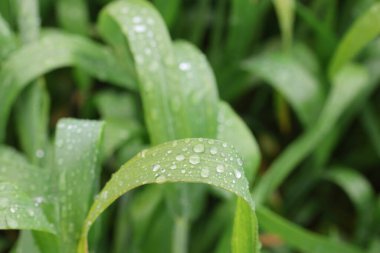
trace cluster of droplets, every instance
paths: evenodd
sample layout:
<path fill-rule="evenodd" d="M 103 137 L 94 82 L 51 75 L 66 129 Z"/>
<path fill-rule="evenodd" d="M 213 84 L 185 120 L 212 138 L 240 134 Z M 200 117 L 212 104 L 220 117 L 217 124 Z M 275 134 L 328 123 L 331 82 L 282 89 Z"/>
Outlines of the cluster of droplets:
<path fill-rule="evenodd" d="M 140 158 L 154 158 L 152 164 L 149 168 L 153 174 L 155 183 L 163 183 L 169 181 L 177 181 L 186 180 L 186 176 L 190 176 L 189 180 L 191 181 L 195 178 L 199 178 L 203 181 L 211 177 L 216 178 L 226 184 L 234 184 L 243 177 L 243 173 L 242 169 L 243 161 L 233 150 L 227 143 L 212 140 L 202 139 L 185 139 L 187 140 L 175 141 L 170 144 L 163 144 L 170 147 L 162 154 L 158 151 L 145 150 L 140 153 Z"/>

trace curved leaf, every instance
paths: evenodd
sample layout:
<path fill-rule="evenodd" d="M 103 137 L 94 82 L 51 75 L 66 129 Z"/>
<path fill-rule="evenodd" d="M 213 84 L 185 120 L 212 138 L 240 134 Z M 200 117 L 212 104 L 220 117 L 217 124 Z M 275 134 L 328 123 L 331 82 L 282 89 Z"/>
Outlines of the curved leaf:
<path fill-rule="evenodd" d="M 292 56 L 293 55 L 276 52 L 266 52 L 245 62 L 245 69 L 267 82 L 287 100 L 292 106 L 301 122 L 306 126 L 311 126 L 316 120 L 322 107 L 324 100 L 324 95 L 317 79 L 299 62 Z"/>
<path fill-rule="evenodd" d="M 145 114 L 145 118 L 151 140 L 155 144 L 170 140 L 187 137 L 215 137 L 216 131 L 217 95 L 215 81 L 209 66 L 202 55 L 189 44 L 182 42 L 177 42 L 173 47 L 170 37 L 163 21 L 157 12 L 148 2 L 137 0 L 117 1 L 107 6 L 100 15 L 98 26 L 106 40 L 111 41 L 123 34 L 127 40 L 133 58 L 135 62 Z"/>
<path fill-rule="evenodd" d="M 380 22 L 380 3 L 376 3 L 366 12 L 360 16 L 358 20 L 353 24 L 345 35 L 343 39 L 338 46 L 332 59 L 329 66 L 329 74 L 331 78 L 338 72 L 340 68 L 352 59 L 372 40 L 377 37 L 380 33 L 380 25 L 378 25 Z"/>
<path fill-rule="evenodd" d="M 333 166 L 335 167 L 329 169 L 324 177 L 326 179 L 338 185 L 348 196 L 353 203 L 357 212 L 358 218 L 357 225 L 357 235 L 361 241 L 366 237 L 368 237 L 370 232 L 368 229 L 373 221 L 373 217 L 372 213 L 374 210 L 375 195 L 371 185 L 366 178 L 359 173 L 352 169 L 338 166 Z"/>
<path fill-rule="evenodd" d="M 66 30 L 70 32 L 84 35 L 88 33 L 90 25 L 89 22 L 89 15 L 85 0 L 57 0 L 57 12 L 58 20 L 61 26 Z"/>
<path fill-rule="evenodd" d="M 40 40 L 23 47 L 14 53 L 12 55 L 3 66 L 0 72 L 0 100 L 3 104 L 0 108 L 0 141 L 3 141 L 5 128 L 10 108 L 20 91 L 28 84 L 40 76 L 54 69 L 73 65 L 78 66 L 92 75 L 100 79 L 129 88 L 134 89 L 132 78 L 126 70 L 119 65 L 117 61 L 108 49 L 86 39 L 77 36 L 54 32 L 45 35 Z M 39 65 L 34 63 L 39 61 Z"/>
<path fill-rule="evenodd" d="M 253 213 L 254 211 L 254 204 L 249 192 L 248 183 L 244 175 L 241 159 L 231 145 L 220 141 L 208 139 L 185 139 L 162 144 L 142 152 L 122 166 L 120 170 L 113 175 L 101 192 L 91 208 L 83 227 L 81 240 L 79 245 L 78 252 L 88 252 L 87 245 L 87 234 L 91 226 L 98 216 L 122 194 L 142 185 L 153 183 L 176 182 L 194 182 L 209 184 L 230 191 L 234 193 L 247 202 Z M 257 248 L 257 243 L 256 238 L 251 238 L 252 242 Z M 257 231 L 257 223 L 255 223 L 254 231 Z"/>
<path fill-rule="evenodd" d="M 333 88 L 330 94 L 318 120 L 315 124 L 288 147 L 272 164 L 268 170 L 264 175 L 256 187 L 254 193 L 255 199 L 257 203 L 262 203 L 269 194 L 273 192 L 304 158 L 312 152 L 331 130 L 344 112 L 358 98 L 371 86 L 368 80 L 368 74 L 365 69 L 356 65 L 348 65 L 340 71 L 333 81 Z"/>

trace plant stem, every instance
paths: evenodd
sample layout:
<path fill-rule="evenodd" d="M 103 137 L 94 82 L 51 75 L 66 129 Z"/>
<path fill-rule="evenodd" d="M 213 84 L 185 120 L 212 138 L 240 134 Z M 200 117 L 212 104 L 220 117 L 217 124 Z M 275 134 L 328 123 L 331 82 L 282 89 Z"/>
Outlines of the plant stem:
<path fill-rule="evenodd" d="M 172 245 L 172 252 L 175 253 L 187 253 L 188 245 L 189 220 L 186 217 L 182 216 L 180 217 L 176 217 L 174 223 L 174 228 L 172 238 L 173 238 Z"/>

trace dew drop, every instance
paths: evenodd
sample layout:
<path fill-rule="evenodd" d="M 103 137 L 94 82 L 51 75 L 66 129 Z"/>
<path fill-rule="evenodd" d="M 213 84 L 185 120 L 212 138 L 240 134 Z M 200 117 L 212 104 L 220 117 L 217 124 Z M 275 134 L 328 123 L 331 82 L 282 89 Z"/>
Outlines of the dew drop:
<path fill-rule="evenodd" d="M 135 25 L 134 27 L 134 31 L 136 31 L 138 33 L 142 33 L 146 31 L 146 26 L 144 25 Z"/>
<path fill-rule="evenodd" d="M 209 176 L 209 169 L 207 168 L 203 168 L 201 171 L 201 177 L 206 178 Z"/>
<path fill-rule="evenodd" d="M 204 152 L 204 145 L 202 144 L 197 144 L 193 147 L 193 151 L 197 153 L 201 153 Z"/>
<path fill-rule="evenodd" d="M 101 196 L 103 199 L 107 199 L 108 197 L 108 191 L 104 191 L 101 195 Z"/>
<path fill-rule="evenodd" d="M 28 209 L 28 213 L 32 218 L 35 214 L 34 213 L 34 210 L 30 209 Z"/>
<path fill-rule="evenodd" d="M 183 71 L 187 71 L 191 69 L 191 67 L 190 63 L 186 62 L 181 62 L 179 65 L 179 69 Z"/>
<path fill-rule="evenodd" d="M 219 173 L 223 173 L 225 169 L 225 167 L 224 166 L 220 164 L 221 165 L 217 165 L 216 167 L 216 171 Z"/>
<path fill-rule="evenodd" d="M 10 207 L 10 211 L 11 213 L 15 213 L 17 211 L 16 207 L 12 207 L 14 206 Z"/>
<path fill-rule="evenodd" d="M 45 154 L 44 150 L 40 149 L 38 149 L 35 154 L 37 158 L 42 158 L 46 155 Z"/>
<path fill-rule="evenodd" d="M 217 154 L 218 152 L 217 148 L 215 147 L 211 147 L 210 149 L 210 153 L 213 155 Z"/>
<path fill-rule="evenodd" d="M 200 157 L 197 155 L 193 155 L 189 157 L 189 162 L 194 165 L 199 164 L 200 162 Z"/>
<path fill-rule="evenodd" d="M 152 171 L 156 172 L 157 171 L 162 167 L 158 164 L 154 164 L 152 167 Z"/>
<path fill-rule="evenodd" d="M 235 177 L 238 179 L 239 179 L 243 176 L 242 175 L 241 171 L 237 170 L 234 170 Z"/>
<path fill-rule="evenodd" d="M 238 158 L 237 161 L 238 165 L 241 166 L 243 165 L 243 162 L 241 158 Z"/>
<path fill-rule="evenodd" d="M 157 175 L 156 182 L 156 183 L 160 183 L 158 184 L 163 183 L 166 181 L 166 177 L 163 175 L 159 175 L 158 177 Z"/>
<path fill-rule="evenodd" d="M 140 16 L 137 16 L 133 17 L 132 21 L 135 23 L 139 23 L 143 20 L 142 19 Z"/>
<path fill-rule="evenodd" d="M 34 200 L 34 202 L 35 206 L 39 206 L 44 200 L 44 198 L 40 196 L 38 198 L 37 196 Z"/>
<path fill-rule="evenodd" d="M 227 143 L 223 143 L 222 146 L 226 148 L 228 146 Z"/>
<path fill-rule="evenodd" d="M 177 161 L 183 161 L 185 158 L 185 156 L 181 154 L 179 155 L 177 155 L 176 158 Z"/>
<path fill-rule="evenodd" d="M 176 165 L 172 165 L 171 167 L 170 165 L 170 169 L 174 170 L 178 167 Z"/>

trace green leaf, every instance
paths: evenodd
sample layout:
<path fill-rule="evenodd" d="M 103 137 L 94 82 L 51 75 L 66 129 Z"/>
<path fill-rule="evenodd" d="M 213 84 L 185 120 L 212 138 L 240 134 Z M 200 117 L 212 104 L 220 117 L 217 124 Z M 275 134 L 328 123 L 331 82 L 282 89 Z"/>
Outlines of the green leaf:
<path fill-rule="evenodd" d="M 252 182 L 256 174 L 261 160 L 261 156 L 259 148 L 255 138 L 248 127 L 240 117 L 233 110 L 227 103 L 221 102 L 219 103 L 218 130 L 218 139 L 225 141 L 232 144 L 238 151 L 241 155 L 243 159 L 244 163 L 244 168 L 245 174 L 249 182 Z"/>
<path fill-rule="evenodd" d="M 23 43 L 27 43 L 35 40 L 39 37 L 40 27 L 40 22 L 39 11 L 38 0 L 16 0 L 17 12 L 17 18 L 20 36 Z"/>
<path fill-rule="evenodd" d="M 35 241 L 31 232 L 29 231 L 22 231 L 20 234 L 16 244 L 12 250 L 11 253 L 40 253 L 40 251 Z"/>
<path fill-rule="evenodd" d="M 295 2 L 294 0 L 274 0 L 273 2 L 275 7 L 280 26 L 282 35 L 282 39 L 283 43 L 285 49 L 289 49 L 292 43 L 293 31 L 294 16 Z"/>
<path fill-rule="evenodd" d="M 41 165 L 46 156 L 48 141 L 48 131 L 49 117 L 50 99 L 44 81 L 34 83 L 21 94 L 16 104 L 16 118 L 19 140 L 22 148 L 32 163 L 37 165 Z"/>
<path fill-rule="evenodd" d="M 85 0 L 58 0 L 56 4 L 58 19 L 61 26 L 66 30 L 70 32 L 84 35 L 89 33 L 89 16 L 87 4 Z"/>
<path fill-rule="evenodd" d="M 80 230 L 94 196 L 99 183 L 100 168 L 99 167 L 99 157 L 102 133 L 103 131 L 103 123 L 96 121 L 68 119 L 63 119 L 58 122 L 55 143 L 55 172 L 57 176 L 57 182 L 59 205 L 59 235 L 61 246 L 61 252 L 74 252 L 80 235 Z"/>
<path fill-rule="evenodd" d="M 250 195 L 248 187 L 248 182 L 245 177 L 240 158 L 232 146 L 220 141 L 208 139 L 184 139 L 162 144 L 147 150 L 143 151 L 128 162 L 117 172 L 111 178 L 101 192 L 91 208 L 83 227 L 81 241 L 78 248 L 78 253 L 88 252 L 87 245 L 87 234 L 91 226 L 98 216 L 121 195 L 139 186 L 152 183 L 179 182 L 205 183 L 233 192 L 247 202 L 254 214 L 254 204 Z M 257 243 L 254 237 L 255 247 Z"/>
<path fill-rule="evenodd" d="M 268 6 L 270 3 L 266 1 L 238 0 L 232 0 L 231 3 L 231 13 L 229 18 L 228 29 L 228 34 L 226 44 L 226 49 L 224 53 L 229 57 L 224 58 L 233 61 L 240 60 L 247 52 L 247 51 L 251 45 L 252 41 L 257 35 L 257 34 L 260 29 L 260 25 Z M 226 62 L 222 60 L 221 64 L 226 64 Z"/>
<path fill-rule="evenodd" d="M 257 216 L 261 226 L 267 231 L 279 235 L 281 238 L 283 240 L 296 249 L 303 252 L 318 253 L 335 253 L 339 252 L 352 253 L 364 253 L 364 251 L 340 242 L 333 241 L 329 238 L 318 235 L 308 231 L 288 221 L 272 212 L 263 206 L 259 206 L 257 210 Z"/>
<path fill-rule="evenodd" d="M 214 137 L 216 133 L 217 92 L 214 77 L 203 55 L 190 45 L 183 42 L 178 42 L 173 47 L 170 38 L 163 21 L 157 12 L 148 2 L 136 0 L 125 2 L 120 0 L 110 4 L 102 11 L 99 21 L 99 28 L 102 32 L 104 37 L 109 37 L 116 33 L 111 31 L 121 30 L 128 42 L 135 63 L 140 86 L 140 92 L 143 102 L 145 119 L 151 140 L 155 144 L 174 139 L 188 137 Z M 196 110 L 197 118 L 193 117 Z"/>
<path fill-rule="evenodd" d="M 232 253 L 252 253 L 259 252 L 258 237 L 257 225 L 257 221 L 256 217 L 249 206 L 246 201 L 239 197 L 237 200 L 235 217 L 234 222 L 233 228 L 232 245 Z"/>
<path fill-rule="evenodd" d="M 329 76 L 332 78 L 341 68 L 358 54 L 366 45 L 380 34 L 380 26 L 378 25 L 380 22 L 380 3 L 375 3 L 370 9 L 360 16 L 358 20 L 353 24 L 345 35 L 343 39 L 339 44 L 331 61 L 329 65 Z"/>
<path fill-rule="evenodd" d="M 17 96 L 23 88 L 38 77 L 55 69 L 70 66 L 78 66 L 92 75 L 100 79 L 129 88 L 134 89 L 132 78 L 126 70 L 119 65 L 117 61 L 108 49 L 84 38 L 57 32 L 52 32 L 44 36 L 40 40 L 23 47 L 14 53 L 5 63 L 2 67 L 0 73 L 0 100 L 3 104 L 0 108 L 0 142 L 3 141 L 5 134 L 5 129 L 10 108 Z M 38 62 L 41 64 L 34 64 Z"/>
<path fill-rule="evenodd" d="M 49 180 L 50 182 L 50 175 L 49 171 L 42 170 L 42 169 L 29 164 L 27 160 L 20 154 L 16 151 L 11 148 L 0 146 L 0 179 L 17 186 L 19 188 L 26 193 L 31 197 L 35 198 L 39 202 L 44 202 L 43 198 L 46 198 L 51 190 Z"/>
<path fill-rule="evenodd" d="M 318 120 L 313 126 L 292 143 L 286 149 L 271 165 L 260 181 L 256 186 L 254 193 L 256 202 L 260 204 L 272 193 L 306 156 L 310 154 L 324 138 L 328 135 L 340 118 L 343 113 L 349 108 L 354 101 L 362 96 L 364 92 L 371 87 L 368 78 L 368 73 L 361 67 L 354 65 L 348 65 L 342 69 L 333 80 L 333 88 L 326 102 Z"/>
<path fill-rule="evenodd" d="M 285 98 L 292 106 L 301 122 L 306 126 L 311 126 L 316 120 L 322 107 L 324 100 L 324 95 L 319 82 L 304 66 L 304 65 L 291 55 L 286 53 L 274 52 L 267 52 L 248 60 L 245 64 L 245 69 L 264 80 Z"/>
<path fill-rule="evenodd" d="M 0 59 L 1 61 L 4 59 L 18 46 L 18 42 L 16 40 L 15 36 L 11 30 L 8 24 L 1 14 L 0 12 Z M 2 62 L 1 63 L 0 67 L 2 64 Z"/>
<path fill-rule="evenodd" d="M 182 41 L 176 41 L 174 45 L 175 54 L 177 59 L 179 74 L 181 78 L 179 85 L 174 83 L 173 85 L 179 86 L 182 94 L 183 100 L 179 106 L 184 108 L 183 110 L 187 117 L 184 121 L 190 128 L 190 134 L 183 137 L 200 137 L 215 138 L 217 131 L 218 98 L 217 85 L 212 70 L 205 57 L 199 50 L 189 43 Z M 178 118 L 183 114 L 178 112 L 175 116 Z M 176 100 L 180 98 L 173 98 L 173 102 L 179 104 Z M 175 97 L 176 93 L 171 95 Z"/>
<path fill-rule="evenodd" d="M 339 166 L 335 166 L 330 168 L 324 176 L 324 178 L 338 185 L 347 195 L 353 203 L 357 212 L 358 217 L 356 225 L 357 227 L 356 233 L 358 238 L 363 241 L 370 235 L 368 229 L 373 221 L 373 217 L 372 213 L 374 209 L 375 198 L 375 194 L 373 190 L 371 185 L 366 178 L 356 171 L 350 168 L 343 167 Z"/>
<path fill-rule="evenodd" d="M 42 209 L 36 202 L 17 186 L 8 182 L 0 182 L 0 229 L 14 229 L 35 230 L 56 233 L 53 225 L 49 223 Z"/>

